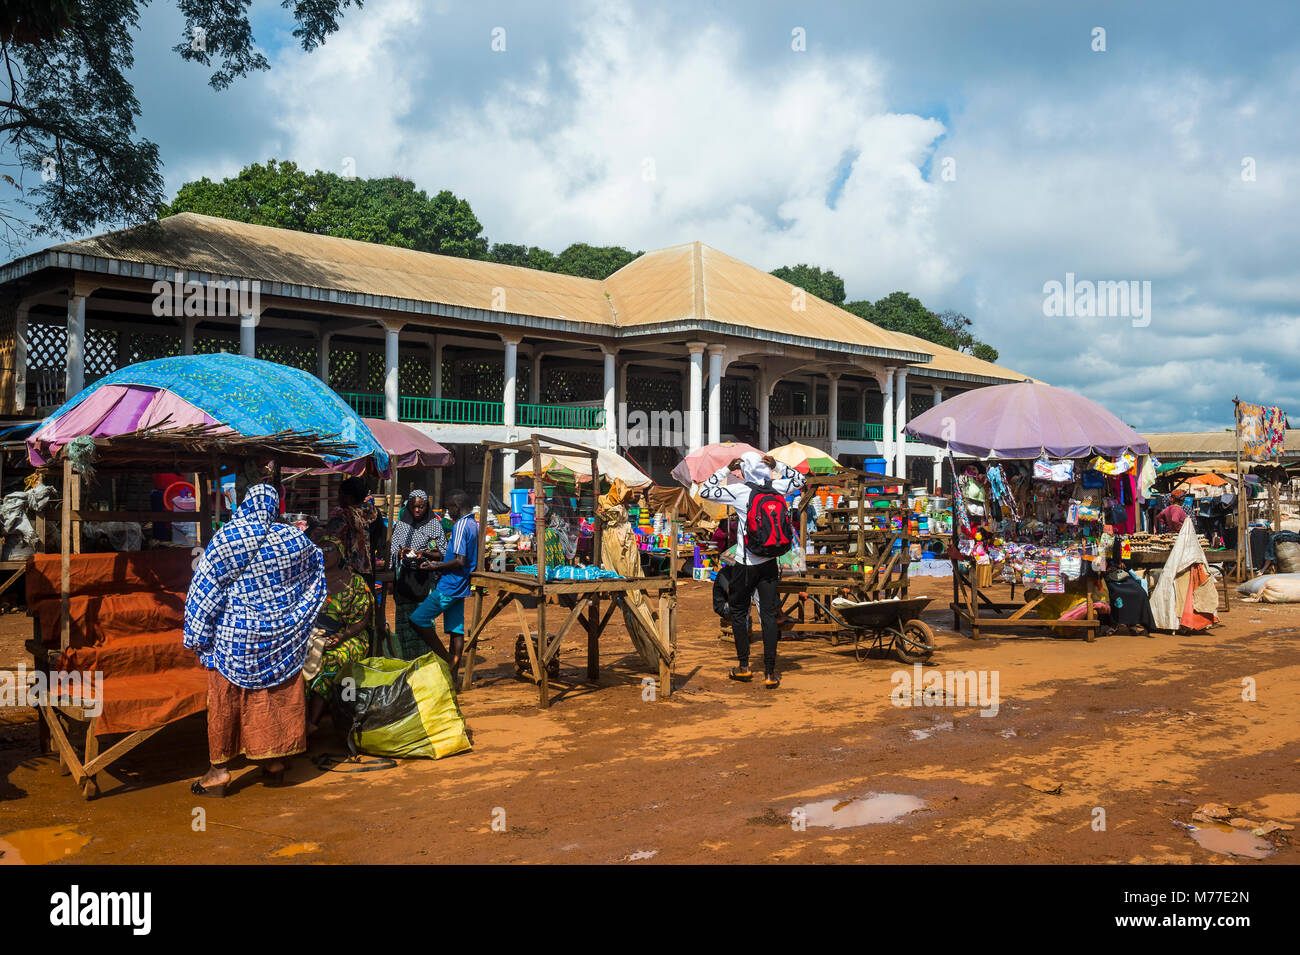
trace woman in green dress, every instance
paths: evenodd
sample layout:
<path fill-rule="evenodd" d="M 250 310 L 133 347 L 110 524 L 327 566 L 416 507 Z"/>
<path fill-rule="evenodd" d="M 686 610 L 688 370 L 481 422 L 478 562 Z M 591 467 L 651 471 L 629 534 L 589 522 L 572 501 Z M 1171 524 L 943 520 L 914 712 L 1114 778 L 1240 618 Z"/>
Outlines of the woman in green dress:
<path fill-rule="evenodd" d="M 365 657 L 369 650 L 373 597 L 363 577 L 352 569 L 345 557 L 340 541 L 334 537 L 320 536 L 317 542 L 323 554 L 327 592 L 326 601 L 318 615 L 318 622 L 328 622 L 332 631 L 326 644 L 319 671 L 307 684 L 309 698 L 307 728 L 308 735 L 315 731 L 324 712 L 331 688 L 337 680 L 342 667 Z"/>

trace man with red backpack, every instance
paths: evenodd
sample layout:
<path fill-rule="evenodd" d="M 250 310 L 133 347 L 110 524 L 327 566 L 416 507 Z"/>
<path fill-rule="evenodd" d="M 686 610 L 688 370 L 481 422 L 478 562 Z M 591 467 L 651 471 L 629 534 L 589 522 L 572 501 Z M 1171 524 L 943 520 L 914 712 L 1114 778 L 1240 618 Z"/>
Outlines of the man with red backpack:
<path fill-rule="evenodd" d="M 781 683 L 776 673 L 777 648 L 779 637 L 777 614 L 779 568 L 776 558 L 788 552 L 795 545 L 793 519 L 784 496 L 801 491 L 805 480 L 799 472 L 775 461 L 770 455 L 747 452 L 709 477 L 698 492 L 701 498 L 730 506 L 737 513 L 737 557 L 732 569 L 728 600 L 738 663 L 729 673 L 729 679 L 747 683 L 754 677 L 749 667 L 750 645 L 749 607 L 753 596 L 757 591 L 764 650 L 765 688 L 774 689 Z M 728 484 L 731 474 L 737 470 L 742 474 L 743 483 Z"/>

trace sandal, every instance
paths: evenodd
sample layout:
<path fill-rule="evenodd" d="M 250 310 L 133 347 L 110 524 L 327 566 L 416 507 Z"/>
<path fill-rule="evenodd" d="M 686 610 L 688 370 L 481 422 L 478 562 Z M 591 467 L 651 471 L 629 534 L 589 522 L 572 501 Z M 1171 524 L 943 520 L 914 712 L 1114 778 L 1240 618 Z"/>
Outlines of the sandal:
<path fill-rule="evenodd" d="M 765 688 L 771 690 L 778 688 L 780 685 L 780 678 L 774 673 L 765 674 L 764 684 Z"/>
<path fill-rule="evenodd" d="M 261 774 L 261 780 L 263 785 L 269 788 L 277 788 L 285 785 L 285 771 L 283 768 L 274 772 L 270 772 L 263 770 Z"/>
<path fill-rule="evenodd" d="M 217 798 L 226 798 L 229 782 L 207 787 L 202 786 L 200 780 L 195 780 L 192 785 L 190 790 L 192 794 L 199 796 L 209 796 Z"/>
<path fill-rule="evenodd" d="M 734 681 L 747 683 L 752 681 L 753 677 L 752 671 L 747 668 L 732 667 L 728 674 L 729 679 Z"/>

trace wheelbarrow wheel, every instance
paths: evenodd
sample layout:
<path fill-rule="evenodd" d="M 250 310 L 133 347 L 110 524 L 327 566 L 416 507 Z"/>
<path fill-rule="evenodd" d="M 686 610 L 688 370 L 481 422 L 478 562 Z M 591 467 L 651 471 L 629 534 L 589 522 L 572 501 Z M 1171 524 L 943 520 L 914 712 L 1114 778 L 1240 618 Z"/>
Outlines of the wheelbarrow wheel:
<path fill-rule="evenodd" d="M 875 636 L 861 629 L 854 629 L 854 643 L 855 657 L 858 662 L 866 662 L 871 650 L 875 644 Z"/>
<path fill-rule="evenodd" d="M 934 649 L 934 634 L 927 624 L 919 620 L 913 619 L 903 623 L 900 629 L 894 633 L 894 652 L 898 659 L 905 663 L 918 663 L 930 658 Z"/>

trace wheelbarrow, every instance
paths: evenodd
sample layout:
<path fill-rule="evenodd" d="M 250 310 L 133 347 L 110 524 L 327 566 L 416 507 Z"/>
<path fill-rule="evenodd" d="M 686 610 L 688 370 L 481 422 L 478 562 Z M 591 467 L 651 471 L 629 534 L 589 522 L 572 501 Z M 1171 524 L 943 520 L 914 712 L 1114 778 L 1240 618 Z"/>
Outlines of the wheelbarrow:
<path fill-rule="evenodd" d="M 898 659 L 906 663 L 918 663 L 930 658 L 934 649 L 934 633 L 919 617 L 933 598 L 923 596 L 900 599 L 857 602 L 841 598 L 834 599 L 828 612 L 837 622 L 854 633 L 855 656 L 858 661 L 865 661 L 875 648 L 891 650 Z"/>

